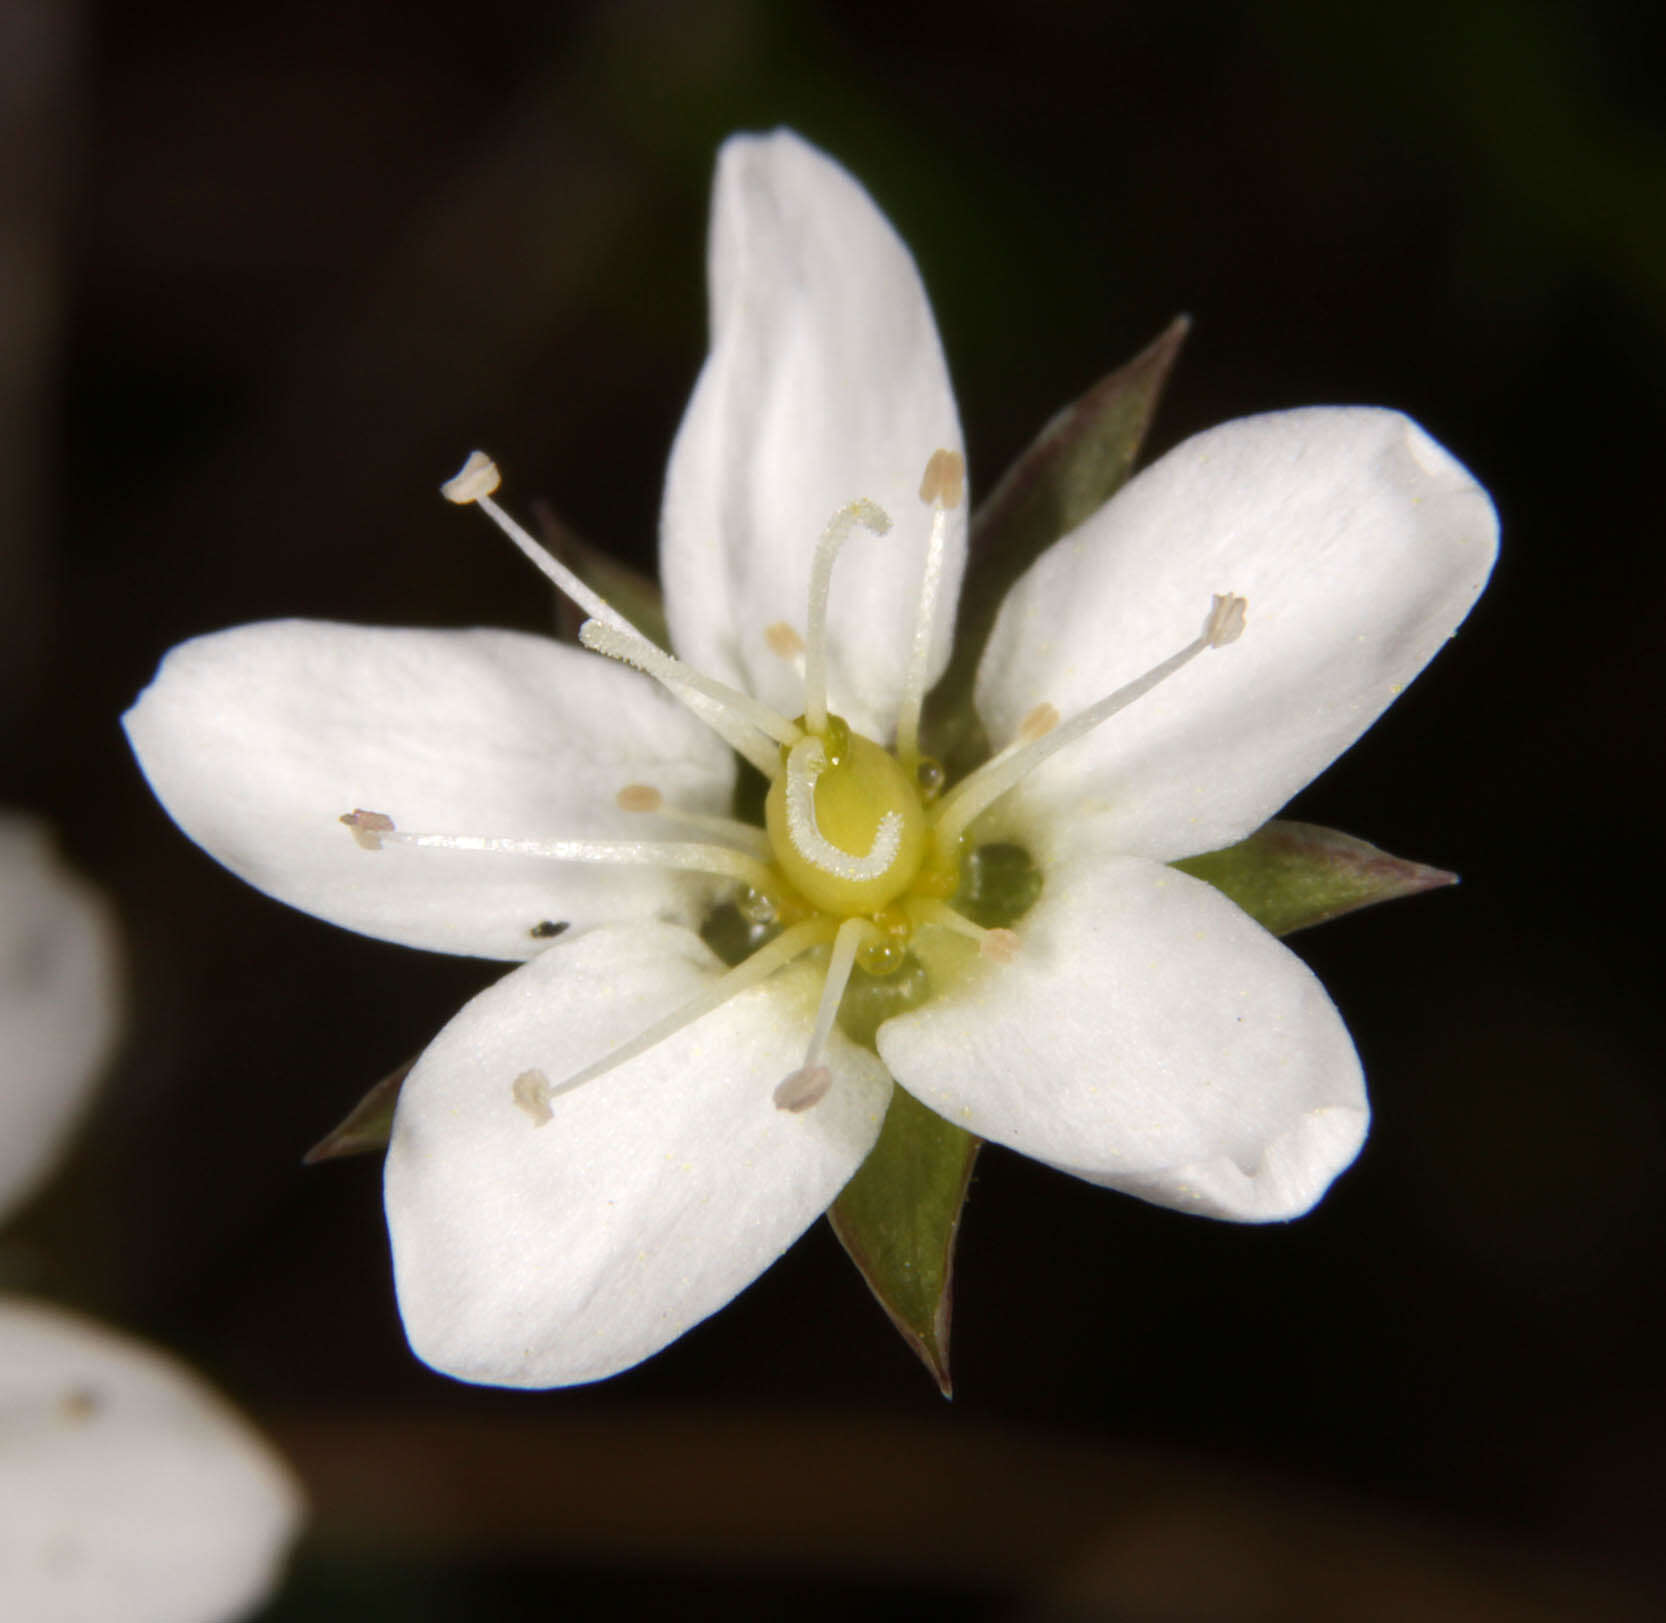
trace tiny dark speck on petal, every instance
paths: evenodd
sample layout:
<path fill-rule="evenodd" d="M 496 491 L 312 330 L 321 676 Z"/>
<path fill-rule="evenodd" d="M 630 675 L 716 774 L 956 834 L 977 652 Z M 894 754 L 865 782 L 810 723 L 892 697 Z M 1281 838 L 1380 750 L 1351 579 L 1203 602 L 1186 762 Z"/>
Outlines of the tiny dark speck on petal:
<path fill-rule="evenodd" d="M 559 922 L 546 920 L 538 923 L 531 927 L 529 933 L 532 938 L 542 940 L 555 938 L 564 932 L 568 927 L 568 923 L 564 921 Z"/>

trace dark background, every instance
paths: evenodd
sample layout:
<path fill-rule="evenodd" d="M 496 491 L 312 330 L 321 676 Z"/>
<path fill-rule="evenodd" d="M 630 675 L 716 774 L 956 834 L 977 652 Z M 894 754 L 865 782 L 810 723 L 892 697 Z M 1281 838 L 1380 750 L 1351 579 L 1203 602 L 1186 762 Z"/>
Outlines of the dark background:
<path fill-rule="evenodd" d="M 132 954 L 132 1032 L 75 1164 L 11 1240 L 32 1282 L 178 1348 L 270 1426 L 312 1483 L 316 1529 L 271 1617 L 791 1616 L 1474 1617 L 1644 1616 L 1661 1592 L 1666 1141 L 1657 1036 L 1663 535 L 1658 470 L 1666 437 L 1666 10 L 1652 4 L 1063 4 L 1039 9 L 791 3 L 83 5 L 4 0 L 5 257 L 0 801 L 40 811 L 121 909 Z M 374 1161 L 301 1169 L 300 1153 L 498 969 L 357 940 L 245 890 L 173 830 L 132 765 L 116 720 L 175 641 L 235 622 L 292 615 L 437 626 L 548 626 L 549 600 L 519 557 L 442 504 L 434 488 L 477 443 L 591 538 L 650 560 L 665 453 L 703 352 L 705 194 L 722 135 L 788 121 L 861 176 L 918 256 L 942 328 L 981 489 L 1052 411 L 1186 310 L 1198 322 L 1156 427 L 1154 450 L 1229 416 L 1297 404 L 1363 401 L 1405 408 L 1494 492 L 1505 536 L 1494 584 L 1456 643 L 1294 812 L 1463 873 L 1464 885 L 1297 938 L 1351 1023 L 1378 1113 L 1364 1157 L 1312 1216 L 1285 1229 L 1220 1226 L 1144 1207 L 992 1150 L 981 1161 L 963 1232 L 951 1407 L 895 1338 L 823 1226 L 739 1301 L 641 1369 L 590 1390 L 514 1395 L 449 1384 L 409 1356 L 392 1302 Z"/>

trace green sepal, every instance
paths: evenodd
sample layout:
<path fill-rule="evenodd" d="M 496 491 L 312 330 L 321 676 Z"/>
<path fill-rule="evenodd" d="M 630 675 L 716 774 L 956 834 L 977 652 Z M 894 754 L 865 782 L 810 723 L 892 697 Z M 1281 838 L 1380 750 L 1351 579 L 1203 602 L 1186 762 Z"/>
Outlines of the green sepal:
<path fill-rule="evenodd" d="M 405 1079 L 418 1061 L 413 1057 L 376 1083 L 340 1123 L 304 1155 L 303 1162 L 310 1165 L 330 1160 L 374 1152 L 385 1148 L 390 1138 L 396 1104 Z"/>
<path fill-rule="evenodd" d="M 1175 867 L 1216 887 L 1271 932 L 1283 936 L 1372 904 L 1455 884 L 1457 875 L 1394 856 L 1362 840 L 1334 830 L 1295 821 L 1272 820 L 1243 842 L 1218 851 L 1177 861 Z"/>
<path fill-rule="evenodd" d="M 973 514 L 951 662 L 927 701 L 923 730 L 928 749 L 958 777 L 987 755 L 987 744 L 971 704 L 978 665 L 1000 606 L 1012 585 L 1049 546 L 1093 515 L 1130 477 L 1163 389 L 1191 323 L 1181 315 L 1144 350 L 1050 420 Z"/>
<path fill-rule="evenodd" d="M 945 1397 L 952 1397 L 949 1351 L 954 1256 L 960 1218 L 980 1140 L 941 1118 L 899 1087 L 895 1087 L 878 1143 L 828 1213 L 835 1232 L 899 1333 L 925 1364 Z"/>
<path fill-rule="evenodd" d="M 951 662 L 927 702 L 923 723 L 925 746 L 959 778 L 986 757 L 989 749 L 971 703 L 976 671 L 1000 605 L 1011 586 L 1047 547 L 1092 515 L 1130 477 L 1163 389 L 1191 323 L 1182 315 L 1143 351 L 1050 420 L 973 515 Z M 949 1332 L 954 1251 L 962 1206 L 980 1140 L 932 1113 L 898 1088 L 876 1147 L 829 1213 L 834 1229 L 892 1322 L 930 1370 L 945 1395 L 950 1395 Z"/>

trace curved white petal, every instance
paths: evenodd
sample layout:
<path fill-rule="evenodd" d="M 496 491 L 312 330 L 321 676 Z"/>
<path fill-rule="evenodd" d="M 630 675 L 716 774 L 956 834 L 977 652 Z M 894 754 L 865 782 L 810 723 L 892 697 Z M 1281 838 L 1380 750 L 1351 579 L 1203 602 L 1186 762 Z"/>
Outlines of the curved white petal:
<path fill-rule="evenodd" d="M 0 1298 L 0 1616 L 43 1623 L 226 1623 L 249 1614 L 270 1591 L 303 1516 L 302 1494 L 288 1470 L 250 1425 L 200 1379 L 161 1352 L 59 1309 L 14 1298 Z"/>
<path fill-rule="evenodd" d="M 534 1070 L 552 1085 L 613 1050 L 707 987 L 722 967 L 694 934 L 670 925 L 601 929 L 551 950 L 476 998 L 441 1032 L 404 1084 L 386 1164 L 385 1195 L 400 1308 L 413 1350 L 432 1366 L 461 1379 L 523 1388 L 576 1384 L 618 1373 L 658 1350 L 739 1293 L 825 1210 L 873 1146 L 891 1089 L 879 1060 L 836 1034 L 825 1059 L 835 1077 L 828 1096 L 799 1115 L 777 1109 L 772 1090 L 802 1064 L 820 987 L 820 969 L 802 960 L 626 1064 L 547 1102 L 550 1118 L 515 1098 L 516 1079 Z"/>
<path fill-rule="evenodd" d="M 121 1012 L 119 951 L 115 923 L 99 894 L 60 864 L 46 829 L 31 819 L 0 812 L 0 1222 L 23 1204 L 50 1173 L 84 1112 L 117 1033 Z"/>
<path fill-rule="evenodd" d="M 1385 410 L 1308 409 L 1245 419 L 1199 435 L 1161 459 L 1037 562 L 1004 604 L 980 670 L 976 700 L 996 743 L 1006 742 L 1032 707 L 1047 700 L 1067 717 L 1151 668 L 1195 639 L 1217 592 L 1247 598 L 1247 626 L 1238 642 L 1210 651 L 1045 764 L 1015 794 L 1063 816 L 1070 807 L 1108 814 L 1120 847 L 1162 860 L 1228 845 L 1258 827 L 1365 730 L 1453 633 L 1486 583 L 1496 553 L 1497 521 L 1487 496 L 1462 467 L 1407 418 Z"/>
<path fill-rule="evenodd" d="M 879 504 L 893 521 L 888 536 L 854 533 L 834 574 L 829 617 L 829 689 L 834 705 L 859 731 L 884 740 L 892 731 L 908 659 L 930 518 L 918 495 L 923 471 L 934 449 L 961 450 L 961 435 L 945 363 L 926 296 L 909 252 L 859 184 L 841 167 L 788 131 L 728 140 L 719 157 L 710 240 L 711 350 L 671 453 L 662 518 L 662 571 L 676 652 L 696 667 L 756 693 L 789 717 L 804 708 L 800 679 L 765 643 L 766 628 L 783 621 L 804 632 L 811 566 L 818 538 L 834 512 L 860 497 Z M 941 616 L 930 668 L 934 679 L 946 663 L 964 553 L 965 503 L 952 513 Z"/>
<path fill-rule="evenodd" d="M 629 783 L 647 782 L 684 810 L 726 811 L 734 758 L 709 732 L 647 680 L 589 654 L 539 638 L 502 631 L 413 631 L 282 620 L 193 639 L 173 650 L 123 722 L 151 787 L 183 831 L 239 876 L 281 901 L 365 934 L 428 949 L 504 959 L 528 958 L 547 943 L 528 932 L 545 921 L 578 927 L 598 920 L 694 916 L 699 884 L 656 868 L 591 866 L 529 858 L 393 846 L 364 851 L 338 819 L 355 808 L 384 813 L 403 831 L 550 840 L 678 838 L 652 818 L 619 811 L 613 797 Z"/>
<path fill-rule="evenodd" d="M 1369 1119 L 1358 1059 L 1334 1006 L 1306 966 L 1212 887 L 1151 862 L 1109 855 L 1097 842 L 1079 841 L 1070 853 L 1046 863 L 1043 895 L 1017 927 L 1021 947 L 1010 965 L 971 961 L 928 1004 L 881 1027 L 877 1046 L 899 1083 L 946 1119 L 1081 1177 L 1178 1209 L 1248 1222 L 1291 1218 L 1308 1209 L 1357 1153 Z"/>

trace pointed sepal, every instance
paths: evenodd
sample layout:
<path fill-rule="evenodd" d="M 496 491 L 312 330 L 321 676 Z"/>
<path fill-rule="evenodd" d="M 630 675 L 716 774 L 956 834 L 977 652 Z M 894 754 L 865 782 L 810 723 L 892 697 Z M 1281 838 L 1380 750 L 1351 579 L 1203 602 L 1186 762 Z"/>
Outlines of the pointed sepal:
<path fill-rule="evenodd" d="M 413 1058 L 396 1068 L 374 1085 L 342 1121 L 304 1155 L 303 1163 L 307 1165 L 384 1150 L 390 1138 L 395 1109 L 404 1081 L 418 1060 Z"/>
<path fill-rule="evenodd" d="M 949 1359 L 954 1255 L 961 1213 L 981 1140 L 939 1117 L 900 1088 L 895 1089 L 877 1145 L 828 1213 L 833 1228 L 895 1327 L 924 1363 L 945 1397 L 953 1396 Z"/>
<path fill-rule="evenodd" d="M 1139 355 L 1107 376 L 1052 418 L 1004 475 L 973 516 L 952 661 L 927 703 L 926 734 L 931 750 L 960 773 L 976 763 L 985 747 L 970 699 L 978 665 L 1002 601 L 1013 584 L 1049 546 L 1093 515 L 1130 477 L 1164 387 L 1190 327 L 1189 317 L 1179 316 Z"/>
<path fill-rule="evenodd" d="M 1272 933 L 1283 936 L 1373 904 L 1456 884 L 1456 874 L 1391 855 L 1361 839 L 1317 825 L 1274 819 L 1244 841 L 1227 848 L 1176 862 L 1174 866 L 1215 886 Z"/>

